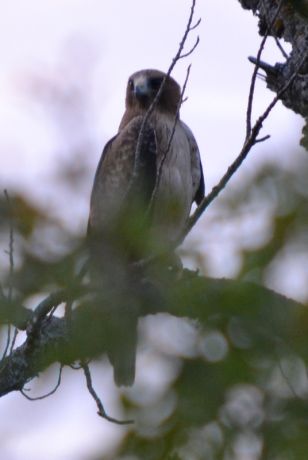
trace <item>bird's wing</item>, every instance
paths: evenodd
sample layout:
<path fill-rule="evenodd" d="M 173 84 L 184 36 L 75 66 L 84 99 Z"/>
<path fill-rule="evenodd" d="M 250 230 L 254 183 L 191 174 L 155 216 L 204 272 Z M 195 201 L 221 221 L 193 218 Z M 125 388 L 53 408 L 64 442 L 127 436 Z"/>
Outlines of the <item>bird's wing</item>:
<path fill-rule="evenodd" d="M 107 344 L 107 353 L 114 368 L 114 378 L 117 385 L 132 385 L 135 375 L 135 369 L 137 338 L 137 316 L 134 312 L 134 305 L 130 310 L 129 295 L 126 304 L 122 307 L 122 302 L 118 304 L 119 292 L 124 296 L 121 290 L 133 285 L 130 281 L 131 272 L 126 270 L 126 263 L 130 260 L 138 260 L 144 252 L 143 247 L 148 243 L 143 230 L 148 228 L 145 212 L 149 205 L 156 181 L 156 160 L 157 152 L 155 131 L 148 122 L 142 129 L 142 116 L 132 119 L 119 133 L 106 144 L 95 175 L 91 198 L 89 222 L 88 226 L 90 261 L 90 275 L 92 283 L 100 290 L 103 296 L 109 293 L 107 309 L 111 304 L 112 311 L 107 310 L 105 320 L 110 339 Z M 100 308 L 107 308 L 103 301 Z"/>
<path fill-rule="evenodd" d="M 117 216 L 123 207 L 131 204 L 131 200 L 135 197 L 141 199 L 145 207 L 148 205 L 155 186 L 156 176 L 156 164 L 157 150 L 155 130 L 149 123 L 144 126 L 139 142 L 138 152 L 137 149 L 138 140 L 142 123 L 142 117 L 139 116 L 134 118 L 113 138 L 106 144 L 96 172 L 92 191 L 90 208 L 89 227 L 91 231 L 104 229 L 108 221 L 112 220 L 113 216 Z"/>
<path fill-rule="evenodd" d="M 191 130 L 185 123 L 181 121 L 182 126 L 186 134 L 189 144 L 191 152 L 191 167 L 192 181 L 194 193 L 193 201 L 194 201 L 199 205 L 204 197 L 205 189 L 203 170 L 198 146 L 194 136 Z"/>

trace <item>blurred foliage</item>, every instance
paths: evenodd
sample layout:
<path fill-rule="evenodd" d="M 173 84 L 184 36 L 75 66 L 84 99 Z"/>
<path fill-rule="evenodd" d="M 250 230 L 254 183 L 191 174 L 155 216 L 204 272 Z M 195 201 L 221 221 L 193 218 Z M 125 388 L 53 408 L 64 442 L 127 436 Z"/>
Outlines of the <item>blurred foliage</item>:
<path fill-rule="evenodd" d="M 155 275 L 164 286 L 163 299 L 171 315 L 162 314 L 144 318 L 140 325 L 139 356 L 137 366 L 138 379 L 132 389 L 119 393 L 120 402 L 127 416 L 135 420 L 135 424 L 127 430 L 115 451 L 100 458 L 125 460 L 280 459 L 305 459 L 307 454 L 308 397 L 307 356 L 308 315 L 304 307 L 282 296 L 275 295 L 261 285 L 269 285 L 276 271 L 282 288 L 295 268 L 297 252 L 308 261 L 307 162 L 303 157 L 303 163 L 294 164 L 288 171 L 269 164 L 219 200 L 211 222 L 212 230 L 219 239 L 218 228 L 229 226 L 237 231 L 237 237 L 234 242 L 240 261 L 237 273 L 233 281 L 204 277 L 185 270 L 180 278 L 167 280 L 166 275 L 159 266 Z M 41 296 L 53 289 L 70 286 L 76 273 L 76 253 L 81 240 L 74 237 L 23 198 L 11 195 L 11 211 L 3 201 L 4 217 L 16 216 L 15 238 L 19 238 L 17 263 L 14 272 L 14 291 L 22 304 L 28 304 L 36 296 Z M 90 317 L 85 311 L 85 323 L 80 325 L 81 348 L 92 347 L 83 342 L 88 337 L 94 349 L 96 340 L 101 340 L 98 311 Z M 304 285 L 308 286 L 308 262 L 301 273 Z M 9 277 L 2 273 L 3 289 L 8 289 Z M 262 213 L 262 225 L 253 225 L 253 219 Z M 119 294 L 119 286 L 114 285 L 114 292 L 129 299 L 128 291 Z M 23 215 L 27 229 L 18 223 L 18 218 Z M 8 228 L 3 218 L 2 233 L 7 233 Z M 286 264 L 282 273 L 279 267 Z M 114 299 L 109 298 L 110 307 Z"/>

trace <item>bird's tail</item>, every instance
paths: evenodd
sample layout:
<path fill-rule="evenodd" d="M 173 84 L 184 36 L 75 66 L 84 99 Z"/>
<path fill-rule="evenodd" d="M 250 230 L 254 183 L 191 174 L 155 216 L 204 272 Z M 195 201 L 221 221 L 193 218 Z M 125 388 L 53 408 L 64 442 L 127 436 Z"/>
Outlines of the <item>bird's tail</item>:
<path fill-rule="evenodd" d="M 130 318 L 119 328 L 123 331 L 117 331 L 117 337 L 114 338 L 112 346 L 108 352 L 108 356 L 114 370 L 114 380 L 117 386 L 129 386 L 133 385 L 135 378 L 136 359 L 137 339 L 137 318 Z M 124 323 L 123 319 L 119 320 Z"/>

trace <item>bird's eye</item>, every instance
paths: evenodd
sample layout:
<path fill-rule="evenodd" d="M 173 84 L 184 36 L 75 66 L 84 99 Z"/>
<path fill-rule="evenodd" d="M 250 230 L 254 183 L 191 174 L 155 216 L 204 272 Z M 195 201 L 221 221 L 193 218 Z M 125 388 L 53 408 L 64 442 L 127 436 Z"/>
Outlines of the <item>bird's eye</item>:
<path fill-rule="evenodd" d="M 132 90 L 134 89 L 134 83 L 132 79 L 129 79 L 128 84 L 129 89 Z"/>

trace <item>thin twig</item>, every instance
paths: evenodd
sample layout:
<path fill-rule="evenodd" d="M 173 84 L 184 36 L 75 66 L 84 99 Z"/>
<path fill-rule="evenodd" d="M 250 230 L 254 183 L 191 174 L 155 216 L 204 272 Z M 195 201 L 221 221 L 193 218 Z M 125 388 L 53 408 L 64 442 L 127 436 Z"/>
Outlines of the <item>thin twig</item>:
<path fill-rule="evenodd" d="M 119 420 L 109 416 L 106 412 L 102 403 L 100 399 L 95 391 L 93 387 L 91 375 L 90 370 L 88 364 L 82 362 L 81 367 L 83 368 L 86 379 L 87 387 L 89 392 L 95 401 L 98 409 L 98 415 L 107 420 L 113 423 L 121 425 L 131 424 L 135 422 L 132 420 Z"/>
<path fill-rule="evenodd" d="M 35 401 L 44 399 L 50 396 L 56 392 L 59 387 L 61 383 L 62 376 L 62 372 L 64 365 L 61 364 L 60 366 L 58 380 L 54 388 L 49 392 L 41 396 L 35 397 L 31 397 L 26 394 L 24 389 L 20 390 L 20 393 L 27 399 L 31 401 Z"/>
<path fill-rule="evenodd" d="M 199 37 L 197 37 L 197 39 L 195 43 L 191 49 L 186 53 L 182 54 L 187 38 L 190 32 L 194 30 L 199 26 L 201 22 L 201 18 L 199 18 L 195 25 L 191 26 L 193 18 L 196 2 L 196 0 L 193 0 L 192 3 L 190 14 L 184 34 L 181 41 L 179 45 L 178 51 L 173 59 L 171 64 L 168 70 L 167 75 L 168 76 L 170 75 L 178 60 L 188 56 L 188 55 L 192 54 L 199 42 Z"/>
<path fill-rule="evenodd" d="M 181 106 L 184 100 L 183 97 L 185 93 L 188 80 L 190 75 L 191 63 L 187 69 L 186 73 L 186 77 L 183 85 L 174 120 L 174 122 L 168 142 L 166 149 L 164 150 L 156 176 L 156 181 L 155 185 L 154 190 L 151 197 L 150 203 L 148 208 L 148 212 L 151 212 L 154 203 L 156 198 L 161 178 L 164 163 L 171 146 L 172 141 L 175 133 L 176 128 L 179 118 L 179 114 Z"/>
<path fill-rule="evenodd" d="M 199 26 L 201 22 L 201 18 L 199 18 L 196 23 L 192 26 L 190 24 L 190 29 L 189 27 L 190 31 L 191 31 L 195 29 Z M 195 5 L 195 3 L 193 6 L 194 9 Z"/>
<path fill-rule="evenodd" d="M 281 8 L 283 0 L 280 0 L 279 4 L 275 13 L 269 25 L 268 26 L 264 36 L 260 44 L 257 55 L 255 67 L 251 79 L 246 114 L 246 135 L 245 140 L 247 141 L 251 133 L 251 122 L 253 102 L 253 96 L 254 98 L 256 80 L 257 76 L 262 53 L 266 42 L 274 23 Z"/>
<path fill-rule="evenodd" d="M 200 41 L 200 39 L 198 35 L 195 42 L 195 43 L 188 52 L 185 53 L 180 55 L 178 58 L 178 60 L 188 57 L 190 55 L 191 55 L 198 45 Z M 193 30 L 190 27 L 189 31 Z M 198 24 L 198 26 L 200 22 L 201 22 L 201 18 Z"/>
<path fill-rule="evenodd" d="M 257 143 L 261 143 L 267 140 L 271 137 L 270 135 L 266 135 L 261 138 L 255 139 L 255 144 Z"/>

